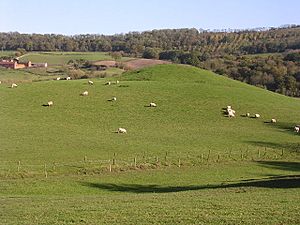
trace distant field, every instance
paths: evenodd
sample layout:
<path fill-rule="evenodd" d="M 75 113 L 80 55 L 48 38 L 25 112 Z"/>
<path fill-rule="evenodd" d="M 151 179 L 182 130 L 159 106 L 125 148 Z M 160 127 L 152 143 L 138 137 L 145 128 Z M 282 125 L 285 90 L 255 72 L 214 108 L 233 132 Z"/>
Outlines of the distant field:
<path fill-rule="evenodd" d="M 30 61 L 38 63 L 45 62 L 46 62 L 50 65 L 60 65 L 67 64 L 68 61 L 72 59 L 83 59 L 91 61 L 107 60 L 111 60 L 112 58 L 108 53 L 100 52 L 36 52 L 38 53 L 33 52 L 32 53 L 28 53 L 20 58 L 22 62 L 23 61 Z M 121 59 L 126 60 L 131 58 L 127 58 L 125 57 Z"/>
<path fill-rule="evenodd" d="M 120 76 L 93 80 L 95 85 L 87 85 L 88 80 L 52 81 L 25 83 L 14 89 L 0 84 L 1 109 L 0 114 L 0 224 L 160 224 L 265 224 L 299 224 L 300 178 L 300 135 L 293 131 L 294 125 L 300 123 L 300 99 L 287 97 L 220 76 L 208 71 L 188 66 L 170 64 L 154 66 L 124 73 Z M 236 118 L 227 118 L 221 110 L 229 104 L 238 112 Z M 262 114 L 260 119 L 244 117 L 245 112 Z M 128 134 L 116 134 L 117 127 L 126 127 Z M 50 100 L 54 101 L 54 107 L 42 106 Z M 79 96 L 85 89 L 90 93 L 87 97 Z M 156 108 L 147 107 L 150 102 L 158 103 Z M 275 124 L 268 123 L 272 117 L 279 121 Z M 109 101 L 116 95 L 117 101 Z M 110 80 L 113 85 L 104 85 Z M 24 71 L 14 71 L 15 75 Z"/>
<path fill-rule="evenodd" d="M 14 53 L 15 55 L 15 51 L 0 51 L 0 57 L 5 56 L 15 56 Z"/>

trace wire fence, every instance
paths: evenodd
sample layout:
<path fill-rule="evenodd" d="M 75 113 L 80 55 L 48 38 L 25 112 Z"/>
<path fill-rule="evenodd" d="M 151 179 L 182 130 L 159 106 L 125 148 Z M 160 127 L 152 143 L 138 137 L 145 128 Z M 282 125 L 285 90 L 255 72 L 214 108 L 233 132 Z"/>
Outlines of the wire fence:
<path fill-rule="evenodd" d="M 67 175 L 71 174 L 78 175 L 98 174 L 134 170 L 156 169 L 168 167 L 186 167 L 206 165 L 233 162 L 242 162 L 276 160 L 296 159 L 298 155 L 298 148 L 294 151 L 289 151 L 282 149 L 276 149 L 264 147 L 251 148 L 245 149 L 238 151 L 234 151 L 228 150 L 224 152 L 218 152 L 210 150 L 199 154 L 188 154 L 190 153 L 181 154 L 173 152 L 168 152 L 158 155 L 148 155 L 145 153 L 137 156 L 120 158 L 115 154 L 109 159 L 102 159 L 90 158 L 87 156 L 83 156 L 82 160 L 65 162 L 48 162 L 35 164 L 24 161 L 4 161 L 0 162 L 0 178 L 13 178 L 36 177 L 36 176 L 48 178 L 50 176 Z"/>

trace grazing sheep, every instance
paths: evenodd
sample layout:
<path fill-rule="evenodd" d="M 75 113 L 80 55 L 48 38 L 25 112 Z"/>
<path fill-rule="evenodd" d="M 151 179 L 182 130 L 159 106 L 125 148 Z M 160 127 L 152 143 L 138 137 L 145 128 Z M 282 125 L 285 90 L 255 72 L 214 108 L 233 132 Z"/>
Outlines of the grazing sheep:
<path fill-rule="evenodd" d="M 227 109 L 228 117 L 235 117 L 235 111 L 230 109 L 228 111 Z"/>
<path fill-rule="evenodd" d="M 294 128 L 295 132 L 298 133 L 300 132 L 300 125 L 296 125 Z"/>
<path fill-rule="evenodd" d="M 260 114 L 256 114 L 255 113 L 254 118 L 260 118 Z"/>
<path fill-rule="evenodd" d="M 67 77 L 66 80 L 71 80 L 71 77 Z"/>
<path fill-rule="evenodd" d="M 276 119 L 272 118 L 271 121 L 271 123 L 276 123 L 278 121 Z"/>
<path fill-rule="evenodd" d="M 53 101 L 48 101 L 47 105 L 50 107 L 51 106 L 53 106 Z"/>
<path fill-rule="evenodd" d="M 124 128 L 118 128 L 117 134 L 118 133 L 126 133 L 127 135 L 127 130 Z"/>
<path fill-rule="evenodd" d="M 116 101 L 117 99 L 118 98 L 114 97 L 113 96 L 112 101 Z"/>
<path fill-rule="evenodd" d="M 111 84 L 110 80 L 109 82 L 105 83 L 105 85 L 111 85 Z"/>
<path fill-rule="evenodd" d="M 84 96 L 88 96 L 88 91 L 85 91 L 80 95 Z"/>
<path fill-rule="evenodd" d="M 56 79 L 57 81 L 61 79 L 62 78 L 58 77 Z"/>
<path fill-rule="evenodd" d="M 156 103 L 152 102 L 149 104 L 149 107 L 157 107 Z"/>
<path fill-rule="evenodd" d="M 3 81 L 0 81 L 0 85 L 2 82 Z"/>
<path fill-rule="evenodd" d="M 12 83 L 11 88 L 17 87 L 18 85 L 14 83 Z"/>
<path fill-rule="evenodd" d="M 246 114 L 246 117 L 250 117 L 250 113 L 248 111 Z"/>
<path fill-rule="evenodd" d="M 88 83 L 89 85 L 93 85 L 94 84 L 93 81 L 89 80 Z"/>
<path fill-rule="evenodd" d="M 116 84 L 119 84 L 119 80 L 116 80 Z"/>

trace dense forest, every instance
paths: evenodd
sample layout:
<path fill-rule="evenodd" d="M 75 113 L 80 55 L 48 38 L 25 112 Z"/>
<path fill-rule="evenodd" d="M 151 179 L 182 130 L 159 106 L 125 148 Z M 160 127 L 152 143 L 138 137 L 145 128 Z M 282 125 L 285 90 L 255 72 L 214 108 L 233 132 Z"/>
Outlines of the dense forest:
<path fill-rule="evenodd" d="M 300 96 L 300 26 L 293 25 L 288 27 L 250 30 L 212 31 L 192 29 L 172 29 L 156 30 L 141 32 L 131 32 L 126 34 L 106 35 L 91 35 L 93 34 L 68 36 L 52 34 L 21 34 L 16 32 L 6 33 L 0 33 L 0 49 L 5 50 L 17 50 L 23 53 L 26 51 L 92 51 L 119 52 L 124 55 L 148 58 L 154 58 L 168 60 L 179 63 L 188 64 L 211 70 L 219 74 L 223 75 L 277 92 L 292 96 Z"/>

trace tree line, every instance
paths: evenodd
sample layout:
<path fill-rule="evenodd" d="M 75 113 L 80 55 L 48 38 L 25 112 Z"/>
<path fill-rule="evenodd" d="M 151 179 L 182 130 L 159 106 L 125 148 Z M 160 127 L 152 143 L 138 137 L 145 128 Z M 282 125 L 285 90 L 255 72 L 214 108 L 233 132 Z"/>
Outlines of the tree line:
<path fill-rule="evenodd" d="M 4 50 L 35 51 L 92 51 L 117 52 L 123 55 L 138 57 L 162 59 L 184 64 L 188 64 L 203 68 L 212 70 L 220 74 L 274 91 L 293 96 L 300 96 L 300 67 L 299 62 L 300 38 L 300 26 L 295 25 L 281 28 L 276 28 L 260 30 L 241 30 L 234 32 L 213 32 L 194 29 L 166 29 L 141 32 L 130 32 L 126 34 L 106 35 L 96 35 L 92 34 L 68 36 L 52 34 L 21 34 L 16 32 L 4 33 L 0 33 L 0 49 Z"/>

